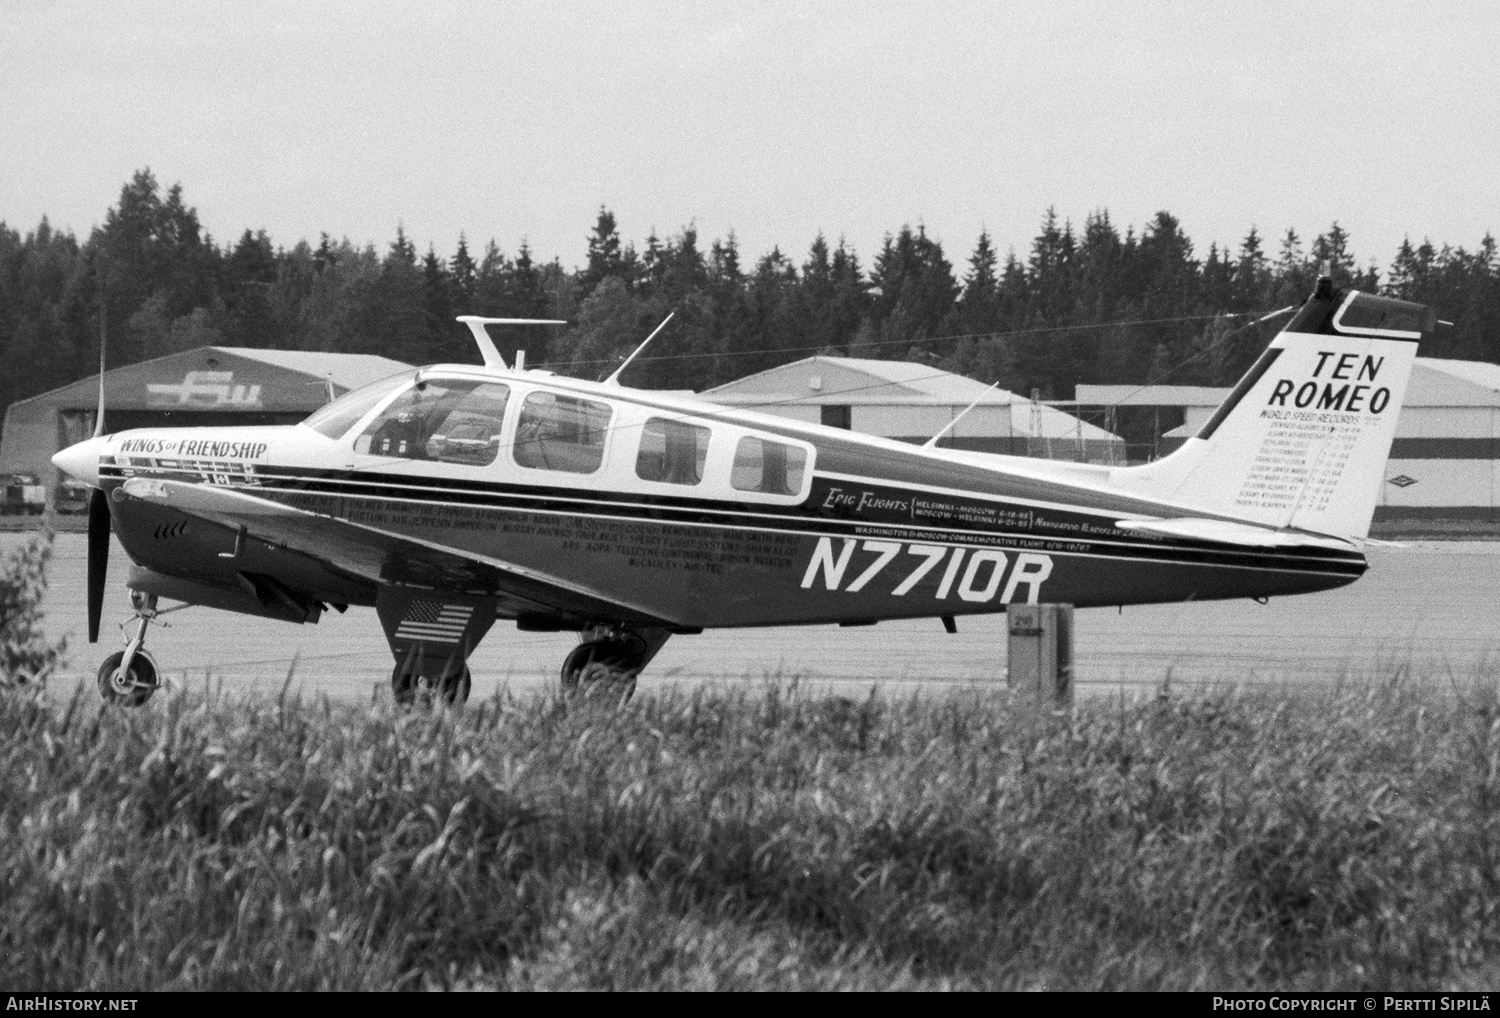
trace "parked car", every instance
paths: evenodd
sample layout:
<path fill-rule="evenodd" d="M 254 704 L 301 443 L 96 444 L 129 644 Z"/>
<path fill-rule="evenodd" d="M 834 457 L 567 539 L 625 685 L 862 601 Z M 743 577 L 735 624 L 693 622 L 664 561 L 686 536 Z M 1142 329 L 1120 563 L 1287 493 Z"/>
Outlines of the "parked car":
<path fill-rule="evenodd" d="M 91 493 L 89 485 L 83 482 L 69 479 L 61 482 L 55 492 L 54 510 L 60 514 L 81 514 L 87 512 Z"/>
<path fill-rule="evenodd" d="M 46 489 L 34 475 L 24 474 L 0 475 L 0 514 L 19 514 L 38 515 L 44 512 L 46 503 Z"/>

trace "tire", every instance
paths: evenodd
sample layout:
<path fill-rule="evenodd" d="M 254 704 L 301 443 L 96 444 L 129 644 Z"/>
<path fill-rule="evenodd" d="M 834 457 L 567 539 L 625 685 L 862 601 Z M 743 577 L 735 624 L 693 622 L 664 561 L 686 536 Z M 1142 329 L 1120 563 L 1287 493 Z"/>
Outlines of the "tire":
<path fill-rule="evenodd" d="M 158 685 L 158 677 L 156 667 L 149 657 L 139 652 L 133 657 L 130 668 L 130 685 L 126 688 L 117 688 L 114 682 L 114 676 L 124 658 L 124 651 L 119 651 L 107 657 L 100 667 L 96 681 L 100 693 L 105 702 L 130 707 L 138 707 L 144 704 L 154 693 Z"/>
<path fill-rule="evenodd" d="M 618 641 L 596 640 L 582 643 L 567 655 L 562 666 L 560 678 L 562 692 L 565 696 L 590 695 L 607 689 L 610 696 L 626 701 L 634 694 L 639 667 L 633 667 L 631 647 Z"/>
<path fill-rule="evenodd" d="M 407 670 L 399 663 L 392 672 L 392 689 L 395 702 L 402 706 L 430 706 L 440 700 L 447 706 L 455 707 L 462 706 L 468 699 L 472 686 L 471 672 L 467 664 L 456 674 L 444 676 L 435 687 L 420 676 Z"/>

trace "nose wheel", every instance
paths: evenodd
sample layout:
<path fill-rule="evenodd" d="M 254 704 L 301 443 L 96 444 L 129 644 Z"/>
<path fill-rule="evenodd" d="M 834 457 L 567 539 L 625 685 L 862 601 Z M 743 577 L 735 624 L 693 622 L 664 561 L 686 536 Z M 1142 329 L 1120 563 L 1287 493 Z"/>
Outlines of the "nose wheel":
<path fill-rule="evenodd" d="M 151 697 L 158 687 L 158 672 L 152 659 L 143 651 L 137 648 L 128 665 L 121 668 L 127 651 L 118 651 L 107 657 L 101 665 L 97 675 L 97 684 L 101 697 L 108 703 L 131 707 L 141 706 Z"/>
<path fill-rule="evenodd" d="M 129 638 L 124 649 L 107 657 L 100 667 L 96 681 L 101 696 L 107 703 L 133 707 L 142 706 L 160 686 L 158 669 L 153 659 L 143 646 L 148 627 L 161 615 L 184 606 L 158 611 L 156 595 L 132 590 L 131 602 L 137 624 L 134 636 Z"/>

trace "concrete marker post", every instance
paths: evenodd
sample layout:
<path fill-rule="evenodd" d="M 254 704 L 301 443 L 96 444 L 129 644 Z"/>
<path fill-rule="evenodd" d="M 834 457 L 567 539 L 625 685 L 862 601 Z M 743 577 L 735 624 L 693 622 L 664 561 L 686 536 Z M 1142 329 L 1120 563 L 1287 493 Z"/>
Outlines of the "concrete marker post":
<path fill-rule="evenodd" d="M 1073 606 L 1064 604 L 1038 604 L 1034 605 L 1012 605 L 1007 608 L 1008 652 L 1008 682 L 1012 695 L 1012 708 L 1018 721 L 1039 727 L 1050 721 L 1071 719 L 1074 700 L 1073 664 Z"/>

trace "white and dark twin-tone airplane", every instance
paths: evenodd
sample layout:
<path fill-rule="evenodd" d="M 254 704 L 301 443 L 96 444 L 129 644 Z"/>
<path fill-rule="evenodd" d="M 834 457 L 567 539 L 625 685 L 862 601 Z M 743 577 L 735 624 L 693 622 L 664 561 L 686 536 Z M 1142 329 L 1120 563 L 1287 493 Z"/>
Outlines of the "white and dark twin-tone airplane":
<path fill-rule="evenodd" d="M 582 640 L 562 664 L 563 688 L 612 684 L 624 692 L 670 636 L 721 627 L 859 624 L 929 616 L 953 632 L 957 615 L 1003 612 L 1008 604 L 1050 602 L 1086 607 L 1298 594 L 1344 586 L 1367 570 L 1362 553 L 1413 359 L 1436 319 L 1426 306 L 1336 288 L 1325 277 L 1199 432 L 1171 455 L 1143 466 L 1092 465 L 922 447 L 619 385 L 573 379 L 504 361 L 485 325 L 516 321 L 467 317 L 484 365 L 427 365 L 346 394 L 295 426 L 146 429 L 97 436 L 56 454 L 55 465 L 89 484 L 89 641 L 97 641 L 111 531 L 133 561 L 128 581 L 138 624 L 98 673 L 105 699 L 139 705 L 158 687 L 160 671 L 141 643 L 162 599 L 294 623 L 316 623 L 329 608 L 374 607 L 392 648 L 395 698 L 463 701 L 471 685 L 466 659 L 498 619 L 532 631 L 579 631 Z"/>

